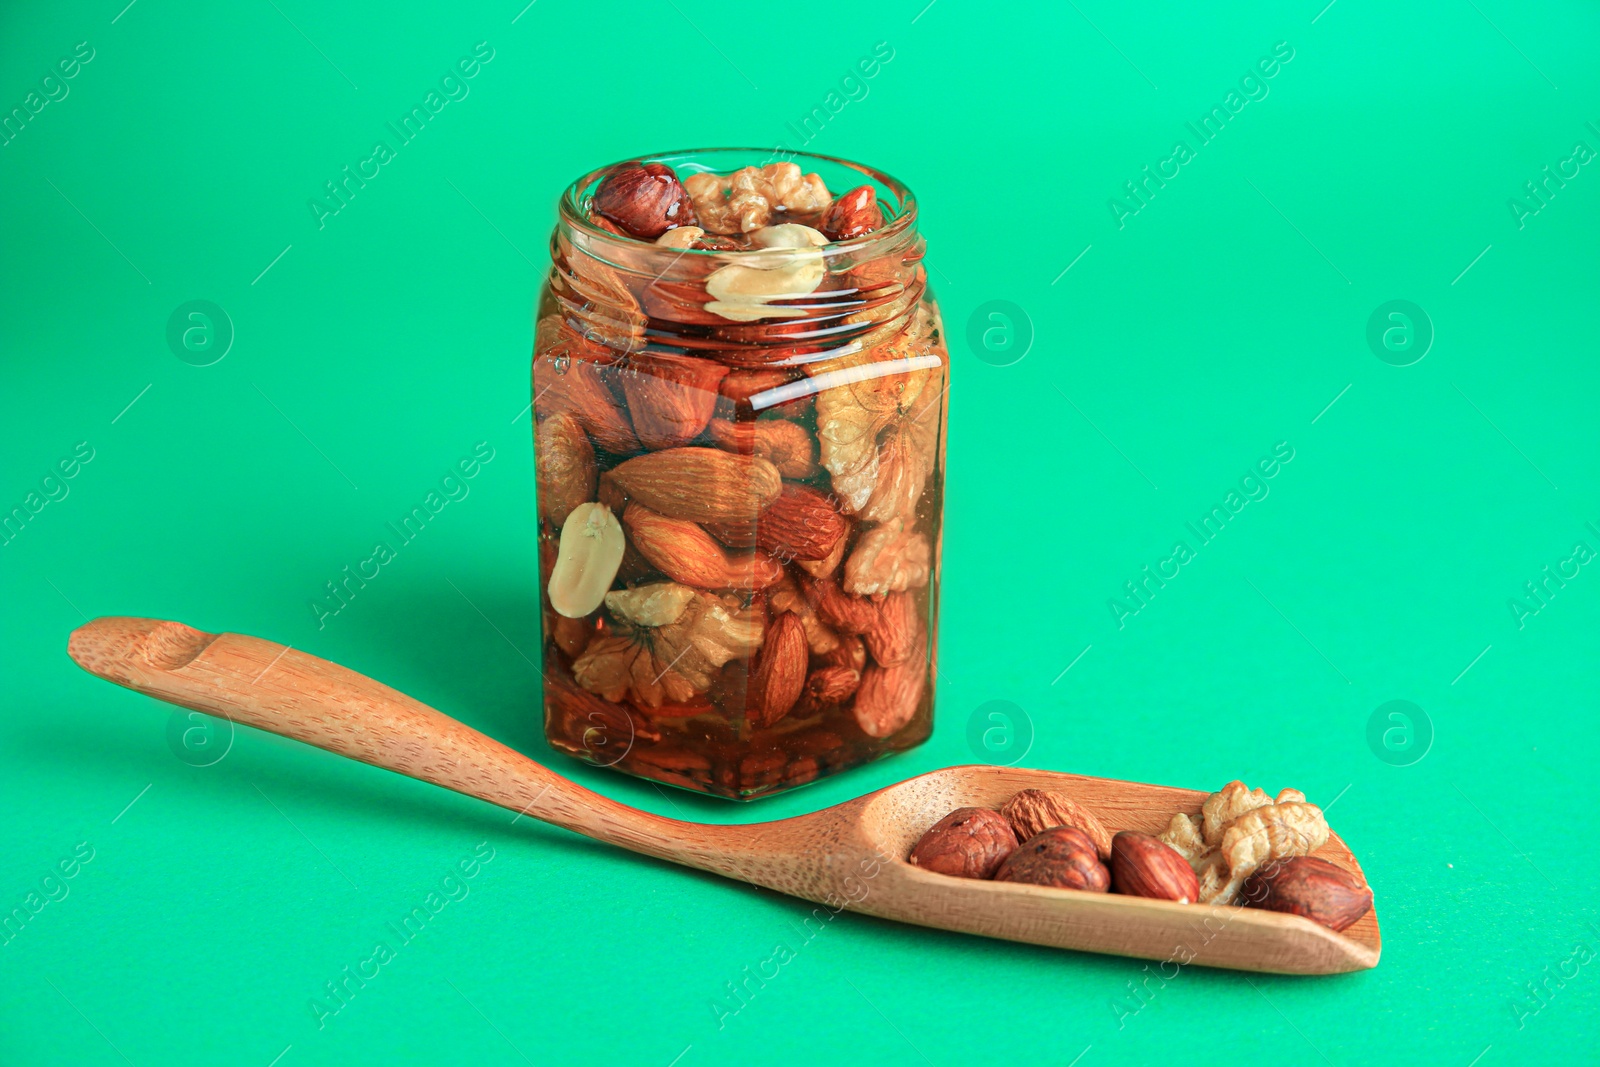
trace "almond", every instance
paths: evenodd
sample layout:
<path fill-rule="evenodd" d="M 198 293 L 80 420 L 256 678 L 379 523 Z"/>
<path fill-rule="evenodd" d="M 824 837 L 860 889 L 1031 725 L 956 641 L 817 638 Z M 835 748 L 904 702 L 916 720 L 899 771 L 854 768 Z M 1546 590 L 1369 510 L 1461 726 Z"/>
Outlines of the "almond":
<path fill-rule="evenodd" d="M 1113 837 L 1110 864 L 1114 891 L 1121 894 L 1191 903 L 1198 900 L 1199 890 L 1197 876 L 1188 861 L 1175 850 L 1152 835 L 1131 831 L 1121 831 Z"/>
<path fill-rule="evenodd" d="M 755 456 L 738 456 L 715 448 L 679 447 L 641 455 L 621 463 L 609 473 L 612 480 L 634 500 L 666 516 L 698 522 L 753 522 L 757 513 L 772 503 L 782 491 L 782 480 L 772 463 Z"/>
<path fill-rule="evenodd" d="M 710 299 L 702 281 L 696 281 L 691 277 L 681 279 L 657 278 L 644 287 L 639 298 L 644 315 L 679 326 L 686 325 L 712 326 L 724 321 L 721 317 L 705 310 L 704 305 Z M 672 267 L 675 274 L 691 265 L 681 260 Z"/>
<path fill-rule="evenodd" d="M 545 676 L 544 693 L 547 710 L 547 729 L 552 737 L 561 737 L 584 748 L 586 757 L 606 765 L 614 764 L 629 753 L 637 741 L 655 742 L 661 740 L 660 731 L 643 718 L 631 713 L 627 708 L 604 699 L 579 687 L 553 671 Z"/>
<path fill-rule="evenodd" d="M 788 764 L 783 773 L 783 781 L 792 785 L 799 785 L 815 780 L 820 774 L 821 769 L 816 759 L 809 757 L 803 757 Z"/>
<path fill-rule="evenodd" d="M 884 217 L 873 186 L 863 185 L 841 195 L 831 203 L 823 214 L 819 229 L 832 241 L 842 241 L 865 235 L 882 227 L 884 223 Z"/>
<path fill-rule="evenodd" d="M 798 617 L 790 613 L 777 615 L 768 631 L 749 678 L 747 712 L 750 723 L 758 728 L 770 727 L 786 716 L 799 700 L 805 681 L 809 655 L 804 630 Z"/>
<path fill-rule="evenodd" d="M 802 372 L 789 368 L 761 368 L 757 369 L 734 369 L 722 380 L 719 390 L 720 394 L 731 406 L 732 411 L 741 414 L 777 409 L 790 418 L 801 416 L 811 410 L 812 386 L 805 384 L 788 391 L 782 388 L 798 382 L 808 383 L 809 379 Z M 799 394 L 790 398 L 789 393 Z"/>
<path fill-rule="evenodd" d="M 862 638 L 857 635 L 839 635 L 839 644 L 834 650 L 814 655 L 817 667 L 832 666 L 843 666 L 858 672 L 864 671 L 867 661 L 867 654 Z"/>
<path fill-rule="evenodd" d="M 646 560 L 662 573 L 677 582 L 703 589 L 760 590 L 778 582 L 784 575 L 783 566 L 761 551 L 732 556 L 699 525 L 690 521 L 666 517 L 635 503 L 629 505 L 623 516 L 632 544 Z"/>
<path fill-rule="evenodd" d="M 659 581 L 665 577 L 639 550 L 631 541 L 626 546 L 622 560 L 613 584 L 628 587 Z"/>
<path fill-rule="evenodd" d="M 581 655 L 595 631 L 595 622 L 592 617 L 571 618 L 552 612 L 547 618 L 547 633 L 558 647 L 571 658 L 575 659 Z"/>
<path fill-rule="evenodd" d="M 573 684 L 555 671 L 545 677 L 544 694 L 546 701 L 551 707 L 580 721 L 590 714 L 595 713 L 609 718 L 620 712 L 622 718 L 627 718 L 626 710 Z"/>
<path fill-rule="evenodd" d="M 686 703 L 665 702 L 655 707 L 637 703 L 630 704 L 634 709 L 651 720 L 690 718 L 712 713 L 716 710 L 711 700 L 706 695 L 698 695 Z"/>
<path fill-rule="evenodd" d="M 849 523 L 837 511 L 830 497 L 808 486 L 786 483 L 779 497 L 752 523 L 708 524 L 708 530 L 726 545 L 742 548 L 758 547 L 784 561 L 805 561 L 815 563 L 838 551 L 849 530 Z"/>
<path fill-rule="evenodd" d="M 710 759 L 698 753 L 672 745 L 653 745 L 635 754 L 636 760 L 662 770 L 675 777 L 680 777 L 695 781 L 709 781 Z"/>
<path fill-rule="evenodd" d="M 538 511 L 540 516 L 560 526 L 578 505 L 595 497 L 597 472 L 594 449 L 579 420 L 568 412 L 553 414 L 538 425 L 535 437 Z"/>
<path fill-rule="evenodd" d="M 861 296 L 869 299 L 875 303 L 891 299 L 905 292 L 907 283 L 915 278 L 919 280 L 921 268 L 915 264 L 921 255 L 895 254 L 856 263 L 849 271 L 847 277 Z"/>
<path fill-rule="evenodd" d="M 806 601 L 792 578 L 785 576 L 767 590 L 767 601 L 775 613 L 790 612 L 799 618 L 805 630 L 811 655 L 823 655 L 833 651 L 840 645 L 841 637 L 819 619 L 813 607 Z"/>
<path fill-rule="evenodd" d="M 622 514 L 629 501 L 627 495 L 611 476 L 610 471 L 599 475 L 596 490 L 596 499 L 612 510 L 614 514 Z"/>
<path fill-rule="evenodd" d="M 536 417 L 542 420 L 560 411 L 573 415 L 599 446 L 613 453 L 631 453 L 639 450 L 639 442 L 620 403 L 607 381 L 615 372 L 596 358 L 605 349 L 576 337 L 567 327 L 561 326 L 562 336 L 534 360 L 533 369 L 534 404 Z"/>
<path fill-rule="evenodd" d="M 599 363 L 613 363 L 619 354 L 642 348 L 647 321 L 622 269 L 614 263 L 598 258 L 590 241 L 577 246 L 559 232 L 552 239 L 552 272 L 549 283 L 554 302 L 562 311 L 545 318 L 569 324 L 569 332 L 580 334 L 588 343 L 602 351 Z"/>
<path fill-rule="evenodd" d="M 627 540 L 611 510 L 601 504 L 589 502 L 578 505 L 569 515 L 563 525 L 556 560 L 548 582 L 548 591 L 551 608 L 567 618 L 583 618 L 598 609 L 620 566 Z"/>
<path fill-rule="evenodd" d="M 714 443 L 725 450 L 746 455 L 756 455 L 771 461 L 784 477 L 798 479 L 810 478 L 817 473 L 816 444 L 808 431 L 797 423 L 782 419 L 766 419 L 738 422 L 717 418 L 703 425 Z"/>
<path fill-rule="evenodd" d="M 1112 853 L 1112 835 L 1095 815 L 1067 793 L 1057 790 L 1025 789 L 1017 794 L 1000 809 L 1010 819 L 1020 838 L 1027 839 L 1047 829 L 1059 826 L 1074 827 L 1084 832 L 1094 844 L 1101 860 L 1109 860 Z"/>
<path fill-rule="evenodd" d="M 749 550 L 757 547 L 757 523 L 752 521 L 733 523 L 705 522 L 702 526 L 719 541 L 730 548 Z"/>
<path fill-rule="evenodd" d="M 810 729 L 789 734 L 784 745 L 794 755 L 833 759 L 845 745 L 844 738 L 830 730 L 820 729 Z"/>
<path fill-rule="evenodd" d="M 809 486 L 789 484 L 785 486 L 779 496 L 758 519 L 756 527 L 757 546 L 780 558 L 812 561 L 823 560 L 836 549 L 848 532 L 848 525 L 827 496 Z"/>
<path fill-rule="evenodd" d="M 636 354 L 631 358 L 621 380 L 635 432 L 645 449 L 658 450 L 684 445 L 702 432 L 711 419 L 718 394 L 717 387 L 728 371 L 727 367 L 714 361 L 697 357 L 665 354 Z"/>
<path fill-rule="evenodd" d="M 834 577 L 843 561 L 849 537 L 850 522 L 846 519 L 846 534 L 826 557 L 818 561 L 796 560 L 796 566 L 814 578 L 821 579 Z"/>
<path fill-rule="evenodd" d="M 916 649 L 922 637 L 923 623 L 921 613 L 912 595 L 904 592 L 891 594 L 877 604 L 879 615 L 878 623 L 864 634 L 865 644 L 876 664 L 886 667 L 895 666 L 906 661 Z"/>
<path fill-rule="evenodd" d="M 837 705 L 851 698 L 859 688 L 861 673 L 857 670 L 842 666 L 816 668 L 807 676 L 803 696 L 810 706 L 819 708 Z"/>
<path fill-rule="evenodd" d="M 874 738 L 888 737 L 906 726 L 917 715 L 930 668 L 924 659 L 925 642 L 919 642 L 919 646 L 905 662 L 893 667 L 868 666 L 864 672 L 853 706 L 854 716 L 863 732 Z"/>
<path fill-rule="evenodd" d="M 716 343 L 715 358 L 736 368 L 788 367 L 825 357 L 818 354 L 832 352 L 838 344 L 829 337 L 831 330 L 820 328 L 817 320 L 800 317 L 786 320 L 749 323 L 727 323 L 712 328 L 709 335 Z M 833 321 L 832 301 L 842 299 L 831 294 L 842 282 L 829 277 L 824 279 L 820 288 L 825 295 L 774 307 L 818 315 L 823 321 Z M 873 339 L 870 333 L 852 339 L 851 344 L 866 348 L 868 339 L 874 344 L 886 339 Z"/>
<path fill-rule="evenodd" d="M 877 627 L 880 617 L 877 605 L 869 599 L 848 594 L 832 579 L 814 579 L 802 578 L 801 583 L 802 592 L 824 622 L 841 633 L 863 634 Z"/>

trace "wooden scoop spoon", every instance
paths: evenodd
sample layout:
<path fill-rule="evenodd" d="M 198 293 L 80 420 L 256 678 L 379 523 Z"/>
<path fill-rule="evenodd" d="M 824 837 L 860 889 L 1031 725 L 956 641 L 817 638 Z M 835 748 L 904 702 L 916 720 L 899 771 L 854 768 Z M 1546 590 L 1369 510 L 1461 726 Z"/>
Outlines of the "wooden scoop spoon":
<path fill-rule="evenodd" d="M 937 770 L 812 814 L 754 825 L 709 825 L 669 819 L 621 805 L 561 777 L 517 752 L 378 682 L 313 656 L 247 635 L 205 633 L 175 622 L 106 616 L 73 632 L 68 653 L 85 670 L 136 691 L 287 737 L 442 786 L 630 850 L 826 904 L 904 922 L 1042 945 L 1246 970 L 1317 975 L 1375 967 L 1381 953 L 1378 925 L 1371 911 L 1341 935 L 1302 917 L 1254 909 L 1202 905 L 949 877 L 904 862 L 916 838 L 952 809 L 964 806 L 998 807 L 1022 788 L 1065 790 L 1112 828 L 1160 833 L 1176 811 L 1198 812 L 1204 792 L 1033 770 L 975 766 Z M 1336 836 L 1317 855 L 1358 873 L 1356 860 Z"/>

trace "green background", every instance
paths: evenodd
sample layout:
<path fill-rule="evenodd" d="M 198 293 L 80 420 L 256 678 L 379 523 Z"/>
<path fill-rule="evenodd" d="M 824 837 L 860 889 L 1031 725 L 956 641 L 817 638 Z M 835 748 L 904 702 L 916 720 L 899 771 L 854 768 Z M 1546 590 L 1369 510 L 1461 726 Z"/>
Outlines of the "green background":
<path fill-rule="evenodd" d="M 1600 463 L 1594 415 L 1600 174 L 1591 162 L 1520 226 L 1507 202 L 1583 142 L 1600 149 L 1600 17 L 1591 4 L 1472 2 L 1014 6 L 950 0 L 788 7 L 659 0 L 630 4 L 354 5 L 96 0 L 0 15 L 0 110 L 16 108 L 81 40 L 95 56 L 0 153 L 4 227 L 0 506 L 14 508 L 82 441 L 95 456 L 0 552 L 4 683 L 0 912 L 16 907 L 82 841 L 95 856 L 0 952 L 0 1063 L 670 1063 L 795 1062 L 1306 1062 L 1521 1063 L 1592 1054 L 1600 996 L 1599 944 L 1592 837 L 1600 577 L 1584 567 L 1520 625 L 1508 602 L 1583 543 L 1600 549 Z M 527 405 L 531 315 L 559 190 L 581 171 L 644 151 L 782 141 L 880 41 L 895 55 L 805 146 L 884 167 L 917 190 L 954 358 L 936 735 L 915 752 L 748 808 L 672 793 L 553 756 L 540 738 L 533 471 Z M 82 674 L 64 656 L 67 632 L 95 614 L 144 614 L 279 640 L 387 681 L 625 803 L 700 820 L 757 820 L 808 811 L 938 766 L 987 760 L 1203 788 L 1230 780 L 1303 788 L 1360 856 L 1378 896 L 1386 953 L 1376 971 L 1317 980 L 1186 970 L 1127 1015 L 1143 965 L 839 916 L 719 1029 L 711 1003 L 798 931 L 803 903 L 631 856 L 414 782 L 244 730 L 210 767 L 180 760 L 170 709 Z M 469 490 L 321 630 L 308 605 L 480 441 L 496 450 Z M 320 1030 L 308 1004 L 483 841 L 496 851 L 469 888 Z M 321 229 L 307 205 L 481 41 L 495 52 L 468 87 Z M 1121 629 L 1108 604 L 1281 441 L 1295 459 Z M 1107 204 L 1281 41 L 1294 58 L 1120 230 Z M 237 335 L 220 363 L 193 367 L 167 346 L 168 315 L 195 298 L 223 307 Z M 1423 360 L 1397 368 L 1367 346 L 1367 318 L 1392 298 L 1423 307 L 1436 336 Z M 968 347 L 968 318 L 992 299 L 1020 306 L 1033 337 L 1025 358 Z M 1367 721 L 1388 700 L 1413 701 L 1434 738 L 1424 758 L 1368 745 Z"/>

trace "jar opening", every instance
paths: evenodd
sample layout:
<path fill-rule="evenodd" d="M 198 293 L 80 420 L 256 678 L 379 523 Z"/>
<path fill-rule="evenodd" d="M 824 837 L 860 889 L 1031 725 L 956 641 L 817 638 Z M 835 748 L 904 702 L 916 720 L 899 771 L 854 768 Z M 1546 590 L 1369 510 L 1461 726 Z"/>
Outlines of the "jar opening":
<path fill-rule="evenodd" d="M 926 287 L 915 197 L 905 185 L 887 174 L 841 159 L 798 154 L 785 161 L 821 178 L 833 200 L 864 184 L 875 191 L 884 213 L 884 225 L 859 237 L 814 246 L 680 249 L 612 232 L 591 210 L 596 187 L 617 165 L 598 168 L 573 183 L 563 195 L 551 249 L 550 304 L 541 314 L 558 312 L 574 332 L 618 352 L 708 356 L 736 365 L 803 363 L 878 343 L 906 327 Z M 669 165 L 683 179 L 702 173 L 729 174 L 773 156 L 763 149 L 712 149 L 652 154 L 637 161 Z M 815 239 L 824 208 L 808 213 L 771 213 L 772 223 L 807 220 Z M 751 234 L 770 234 L 776 225 L 748 226 L 748 218 L 738 218 Z"/>
<path fill-rule="evenodd" d="M 615 242 L 636 249 L 650 246 L 650 241 L 621 237 L 589 221 L 594 190 L 607 173 L 622 162 L 659 163 L 673 168 L 680 180 L 697 173 L 729 174 L 744 167 L 791 161 L 805 173 L 817 173 L 835 198 L 864 184 L 873 188 L 886 219 L 885 226 L 863 236 L 830 243 L 822 249 L 827 256 L 842 255 L 864 258 L 881 253 L 881 248 L 915 238 L 917 207 L 915 196 L 903 182 L 881 171 L 837 157 L 754 148 L 722 148 L 673 151 L 644 155 L 602 166 L 580 177 L 565 190 L 559 202 L 559 227 L 588 244 L 591 240 L 599 249 Z M 662 248 L 662 255 L 673 260 L 683 257 L 729 257 L 761 255 L 757 250 L 738 251 Z"/>

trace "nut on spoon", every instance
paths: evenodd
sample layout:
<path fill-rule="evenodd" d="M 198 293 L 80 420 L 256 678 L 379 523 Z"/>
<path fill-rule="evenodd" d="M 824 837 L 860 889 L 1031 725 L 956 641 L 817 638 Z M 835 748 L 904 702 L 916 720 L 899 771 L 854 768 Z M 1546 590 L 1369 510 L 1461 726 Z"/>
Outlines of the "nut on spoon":
<path fill-rule="evenodd" d="M 528 758 L 391 688 L 328 661 L 251 636 L 206 633 L 172 621 L 104 616 L 72 632 L 68 648 L 71 658 L 90 673 L 147 695 L 275 733 L 459 792 L 629 850 L 837 907 L 919 925 L 1056 947 L 1254 971 L 1313 974 L 1346 972 L 1376 966 L 1382 945 L 1373 911 L 1341 934 L 1299 916 L 1231 906 L 1189 905 L 1145 898 L 946 877 L 903 862 L 913 843 L 933 823 L 957 806 L 998 807 L 1023 788 L 1064 790 L 1114 828 L 1159 833 L 1174 812 L 1197 810 L 1205 795 L 1199 791 L 1032 770 L 970 765 L 934 771 L 817 812 L 779 821 L 744 825 L 702 824 L 670 819 L 622 805 L 568 780 Z M 1317 854 L 1359 874 L 1358 863 L 1336 835 Z"/>

